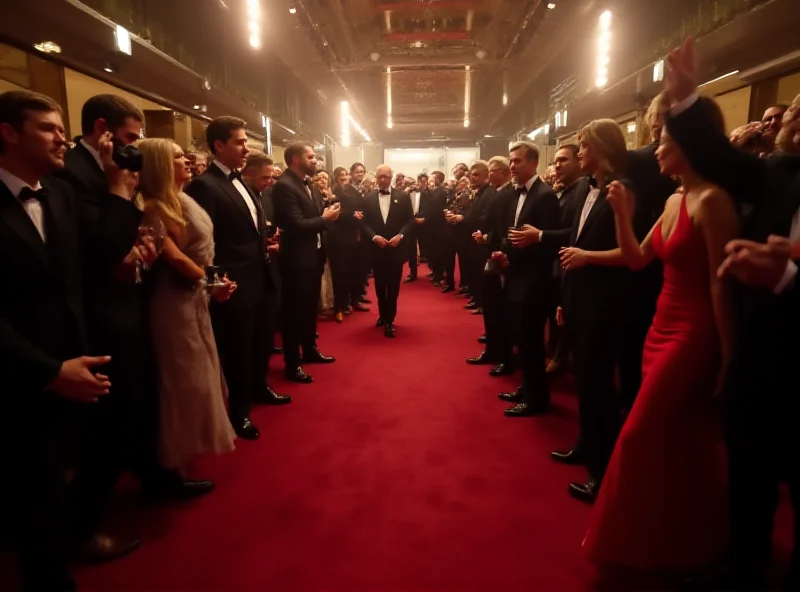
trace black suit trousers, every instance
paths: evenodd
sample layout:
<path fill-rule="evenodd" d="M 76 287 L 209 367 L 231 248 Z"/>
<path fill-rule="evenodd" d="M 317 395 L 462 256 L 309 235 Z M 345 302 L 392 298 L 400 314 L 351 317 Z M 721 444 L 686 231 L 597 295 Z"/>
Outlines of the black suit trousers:
<path fill-rule="evenodd" d="M 615 383 L 615 370 L 619 361 L 621 345 L 618 327 L 604 324 L 596 327 L 585 327 L 580 330 L 568 327 L 570 341 L 573 347 L 574 377 L 579 400 L 580 448 L 587 458 L 586 464 L 590 477 L 601 482 L 606 469 L 620 429 L 620 409 Z"/>
<path fill-rule="evenodd" d="M 510 363 L 512 347 L 509 331 L 508 309 L 503 290 L 502 280 L 499 274 L 492 273 L 485 275 L 482 281 L 483 318 L 486 338 L 486 345 L 485 350 L 490 359 L 499 363 Z"/>
<path fill-rule="evenodd" d="M 224 303 L 213 303 L 211 307 L 212 324 L 219 354 L 221 365 L 229 391 L 229 414 L 234 424 L 249 416 L 254 397 L 264 392 L 269 359 L 272 349 L 276 300 L 275 293 L 265 290 L 256 307 L 237 308 Z"/>
<path fill-rule="evenodd" d="M 300 365 L 300 351 L 302 347 L 304 354 L 311 353 L 316 346 L 316 325 L 321 288 L 322 272 L 321 267 L 294 269 L 284 267 L 282 278 L 282 330 L 284 357 L 285 364 L 287 369 L 293 369 Z"/>
<path fill-rule="evenodd" d="M 546 318 L 546 309 L 542 302 L 536 301 L 527 301 L 523 302 L 509 302 L 512 322 L 518 327 L 518 344 L 519 360 L 523 377 L 522 390 L 523 399 L 528 405 L 537 406 L 548 406 L 550 402 L 549 386 L 546 373 L 546 355 L 544 343 L 544 329 Z"/>
<path fill-rule="evenodd" d="M 379 316 L 387 323 L 393 323 L 397 313 L 397 302 L 399 294 L 402 277 L 403 267 L 403 262 L 390 260 L 388 257 L 380 257 L 375 260 L 373 264 L 374 282 L 379 311 Z M 397 248 L 404 248 L 400 244 Z"/>
<path fill-rule="evenodd" d="M 409 270 L 410 276 L 415 277 L 417 276 L 418 266 L 418 248 L 421 247 L 422 241 L 420 226 L 417 226 L 408 233 L 404 238 L 403 242 L 407 251 Z"/>
<path fill-rule="evenodd" d="M 360 301 L 363 291 L 364 281 L 362 269 L 359 265 L 358 244 L 348 245 L 334 240 L 329 240 L 329 258 L 334 294 L 334 307 L 337 312 L 343 312 L 350 304 L 355 305 Z"/>
<path fill-rule="evenodd" d="M 66 591 L 75 589 L 75 584 L 68 572 L 68 520 L 69 512 L 66 488 L 66 470 L 68 462 L 64 444 L 66 440 L 64 409 L 70 405 L 51 394 L 18 393 L 12 389 L 7 395 L 28 400 L 39 399 L 36 405 L 23 404 L 24 408 L 10 411 L 0 431 L 0 457 L 3 463 L 4 479 L 3 501 L 4 505 L 3 519 L 8 518 L 11 532 L 19 557 L 23 592 L 51 590 Z M 37 433 L 32 438 L 27 424 L 18 419 L 35 417 L 38 425 Z"/>

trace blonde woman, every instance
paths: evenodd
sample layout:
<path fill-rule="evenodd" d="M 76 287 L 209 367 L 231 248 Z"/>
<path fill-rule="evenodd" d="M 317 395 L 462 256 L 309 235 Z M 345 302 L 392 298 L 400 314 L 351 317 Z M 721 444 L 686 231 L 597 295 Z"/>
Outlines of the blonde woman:
<path fill-rule="evenodd" d="M 326 315 L 332 311 L 334 306 L 334 293 L 333 284 L 330 266 L 328 260 L 326 260 L 322 277 L 319 310 L 321 314 Z M 326 204 L 333 198 L 333 194 L 330 188 L 330 181 L 329 174 L 325 171 L 319 171 L 314 178 L 314 184 L 321 195 Z"/>
<path fill-rule="evenodd" d="M 176 470 L 185 476 L 196 456 L 205 453 L 221 453 L 234 449 L 234 432 L 224 405 L 227 391 L 222 374 L 208 308 L 209 294 L 205 287 L 206 266 L 212 265 L 214 258 L 213 225 L 208 215 L 195 201 L 182 192 L 182 188 L 191 178 L 190 164 L 181 148 L 169 139 L 145 139 L 137 144 L 143 155 L 143 166 L 138 184 L 147 221 L 165 226 L 165 235 L 160 259 L 154 267 L 149 319 L 158 376 L 158 393 L 160 408 L 159 454 L 162 466 Z M 212 294 L 219 301 L 226 301 L 237 286 L 226 278 Z"/>

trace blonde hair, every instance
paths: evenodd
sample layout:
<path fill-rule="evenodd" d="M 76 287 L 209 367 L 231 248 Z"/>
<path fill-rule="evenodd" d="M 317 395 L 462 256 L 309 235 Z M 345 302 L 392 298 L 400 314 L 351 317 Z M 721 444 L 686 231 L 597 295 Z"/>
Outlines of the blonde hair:
<path fill-rule="evenodd" d="M 139 177 L 139 191 L 146 207 L 153 208 L 160 217 L 165 218 L 164 222 L 171 221 L 183 228 L 186 224 L 180 201 L 180 192 L 175 183 L 174 152 L 175 143 L 171 139 L 159 138 L 149 138 L 138 141 L 136 145 L 143 155 L 143 167 Z"/>
<path fill-rule="evenodd" d="M 505 171 L 510 169 L 510 166 L 508 158 L 501 156 L 495 156 L 489 159 L 488 164 L 490 167 L 493 163 L 499 165 L 500 169 Z"/>
<path fill-rule="evenodd" d="M 627 165 L 627 145 L 622 130 L 615 120 L 608 119 L 598 119 L 588 123 L 579 132 L 580 140 L 590 145 L 596 153 L 599 165 L 604 172 L 616 175 L 624 175 Z"/>

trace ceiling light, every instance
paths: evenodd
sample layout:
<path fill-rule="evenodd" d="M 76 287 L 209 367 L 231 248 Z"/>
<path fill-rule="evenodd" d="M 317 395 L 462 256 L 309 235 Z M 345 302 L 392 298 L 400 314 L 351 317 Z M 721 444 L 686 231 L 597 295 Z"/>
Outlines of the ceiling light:
<path fill-rule="evenodd" d="M 34 44 L 34 48 L 39 51 L 45 53 L 61 53 L 61 47 L 54 42 L 50 41 L 45 41 L 40 43 Z"/>
<path fill-rule="evenodd" d="M 132 49 L 130 34 L 125 28 L 119 25 L 116 25 L 115 34 L 115 41 L 117 50 L 127 55 L 131 55 Z"/>
<path fill-rule="evenodd" d="M 260 46 L 260 39 L 258 35 L 251 35 L 249 41 L 250 46 L 255 49 L 258 49 Z"/>
<path fill-rule="evenodd" d="M 103 70 L 108 73 L 113 73 L 116 71 L 116 67 L 111 63 L 109 62 L 104 65 Z"/>
<path fill-rule="evenodd" d="M 612 15 L 611 11 L 606 10 L 601 14 L 600 21 L 601 28 L 606 30 L 610 28 L 610 26 Z"/>
<path fill-rule="evenodd" d="M 464 127 L 467 128 L 469 127 L 470 123 L 469 119 L 465 119 L 464 122 Z"/>
<path fill-rule="evenodd" d="M 296 14 L 297 11 L 295 7 L 291 7 L 290 9 L 289 7 L 289 13 L 292 14 Z"/>
<path fill-rule="evenodd" d="M 547 8 L 551 10 L 555 8 L 556 6 L 556 4 L 554 3 L 548 3 Z"/>
<path fill-rule="evenodd" d="M 635 133 L 635 132 L 637 128 L 637 124 L 634 122 L 632 122 L 627 125 L 627 132 L 630 134 Z"/>
<path fill-rule="evenodd" d="M 261 47 L 260 30 L 260 0 L 247 0 L 247 26 L 249 34 L 249 44 L 253 49 L 257 49 Z"/>
<path fill-rule="evenodd" d="M 392 129 L 393 127 L 393 122 L 391 118 L 388 118 L 386 126 L 388 129 Z"/>
<path fill-rule="evenodd" d="M 418 41 L 414 42 L 414 48 L 419 48 L 423 47 L 423 45 L 422 41 Z"/>
<path fill-rule="evenodd" d="M 608 67 L 610 63 L 610 58 L 609 54 L 611 41 L 611 36 L 610 25 L 612 16 L 610 11 L 606 11 L 601 14 L 599 21 L 600 32 L 598 39 L 598 62 L 596 80 L 595 84 L 597 88 L 602 88 L 606 86 L 608 82 Z"/>
<path fill-rule="evenodd" d="M 378 61 L 380 58 L 380 54 L 377 52 L 374 52 L 370 53 L 370 59 L 374 62 Z"/>
<path fill-rule="evenodd" d="M 194 105 L 193 108 L 195 110 L 200 110 L 200 105 Z"/>
<path fill-rule="evenodd" d="M 476 52 L 476 57 L 481 60 L 483 60 L 486 56 L 486 51 L 485 51 L 481 49 Z"/>
<path fill-rule="evenodd" d="M 700 87 L 703 87 L 712 83 L 717 82 L 735 75 L 739 73 L 739 70 L 734 70 L 736 71 L 733 71 L 713 79 L 706 82 L 700 85 Z"/>
<path fill-rule="evenodd" d="M 663 59 L 658 61 L 654 64 L 653 73 L 653 82 L 662 82 L 664 79 L 664 71 L 665 63 Z"/>
<path fill-rule="evenodd" d="M 210 91 L 211 90 L 211 86 L 210 82 L 208 78 L 204 78 L 202 85 L 202 90 L 206 91 Z"/>

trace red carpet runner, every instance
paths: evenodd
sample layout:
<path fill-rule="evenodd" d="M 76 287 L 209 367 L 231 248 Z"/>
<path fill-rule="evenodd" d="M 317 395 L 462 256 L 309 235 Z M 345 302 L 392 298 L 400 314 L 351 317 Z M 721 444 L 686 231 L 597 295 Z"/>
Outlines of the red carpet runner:
<path fill-rule="evenodd" d="M 412 592 L 452 591 L 511 592 L 574 592 L 585 589 L 592 578 L 580 550 L 588 509 L 566 495 L 567 482 L 585 477 L 582 469 L 560 466 L 548 460 L 551 449 L 571 445 L 577 433 L 576 400 L 563 384 L 554 388 L 554 412 L 545 418 L 505 420 L 496 393 L 514 387 L 518 379 L 491 379 L 483 367 L 468 367 L 463 359 L 480 352 L 481 319 L 462 310 L 465 299 L 440 294 L 423 279 L 401 288 L 396 340 L 386 339 L 374 325 L 377 313 L 354 313 L 341 324 L 320 322 L 320 349 L 338 358 L 334 365 L 305 367 L 315 378 L 313 385 L 286 385 L 282 380 L 282 359 L 272 359 L 273 386 L 294 396 L 294 404 L 284 408 L 258 407 L 252 416 L 262 435 L 257 442 L 239 441 L 235 453 L 201 462 L 196 475 L 216 481 L 216 492 L 189 504 L 155 508 L 142 508 L 134 491 L 124 497 L 118 527 L 143 538 L 142 548 L 125 559 L 104 566 L 80 568 L 77 575 L 83 591 Z"/>

